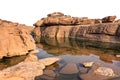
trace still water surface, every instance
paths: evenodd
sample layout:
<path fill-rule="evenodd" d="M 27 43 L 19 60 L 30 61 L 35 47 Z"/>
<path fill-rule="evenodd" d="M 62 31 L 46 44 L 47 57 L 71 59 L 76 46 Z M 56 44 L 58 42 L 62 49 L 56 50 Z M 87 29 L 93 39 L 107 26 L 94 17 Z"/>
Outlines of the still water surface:
<path fill-rule="evenodd" d="M 79 65 L 85 62 L 92 62 L 90 61 L 94 62 L 100 66 L 112 68 L 117 75 L 120 75 L 120 57 L 116 57 L 119 55 L 120 55 L 120 44 L 99 42 L 83 40 L 77 40 L 65 38 L 63 39 L 64 38 L 55 39 L 53 38 L 51 39 L 48 38 L 41 40 L 41 43 L 37 43 L 38 50 L 41 52 L 38 54 L 37 53 L 38 58 L 52 57 L 55 56 L 60 57 L 62 60 L 58 62 L 59 66 L 57 67 L 55 67 L 54 71 L 62 77 L 56 78 L 54 79 L 57 80 L 84 80 L 84 78 L 81 79 L 81 78 L 77 76 L 80 76 L 80 72 L 76 74 L 73 74 L 69 76 L 68 75 L 64 75 L 64 78 L 63 75 L 59 73 L 62 67 L 63 68 L 66 64 L 73 63 L 71 64 L 76 64 L 79 69 Z M 120 78 L 118 79 L 119 80 L 120 80 Z M 90 80 L 92 80 L 91 78 Z M 73 76 L 75 77 L 72 77 Z"/>

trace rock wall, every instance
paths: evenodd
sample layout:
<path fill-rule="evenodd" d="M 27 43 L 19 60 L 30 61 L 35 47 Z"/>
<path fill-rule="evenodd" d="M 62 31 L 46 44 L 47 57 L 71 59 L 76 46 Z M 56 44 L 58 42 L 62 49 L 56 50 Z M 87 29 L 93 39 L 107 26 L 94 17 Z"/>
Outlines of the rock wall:
<path fill-rule="evenodd" d="M 42 35 L 42 37 L 53 38 L 66 37 L 70 38 L 83 39 L 94 40 L 98 41 L 107 42 L 120 43 L 120 38 L 119 40 L 120 34 L 120 29 L 119 20 L 115 21 L 116 16 L 108 16 L 101 19 L 89 19 L 86 17 L 81 18 L 68 16 L 69 15 L 63 15 L 65 14 L 58 12 L 54 12 L 56 13 L 48 14 L 48 17 L 44 18 L 43 18 L 35 23 L 35 28 L 33 32 L 33 35 L 37 43 L 38 42 L 39 42 Z"/>
<path fill-rule="evenodd" d="M 35 46 L 34 41 L 30 35 L 30 33 L 33 28 L 29 26 L 29 27 L 23 24 L 14 23 L 9 21 L 1 20 L 0 21 L 0 59 L 4 57 L 9 57 L 21 55 L 24 55 L 30 52 L 35 50 Z"/>

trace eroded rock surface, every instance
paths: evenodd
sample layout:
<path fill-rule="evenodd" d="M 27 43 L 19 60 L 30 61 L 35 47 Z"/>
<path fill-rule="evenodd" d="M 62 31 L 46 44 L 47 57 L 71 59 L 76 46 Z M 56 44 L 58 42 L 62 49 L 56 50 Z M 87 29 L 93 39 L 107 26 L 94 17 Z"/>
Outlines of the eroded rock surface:
<path fill-rule="evenodd" d="M 36 42 L 40 42 L 40 38 L 42 37 L 49 38 L 62 38 L 60 37 L 64 38 L 67 37 L 69 38 L 84 39 L 99 41 L 106 42 L 120 43 L 120 29 L 119 20 L 115 21 L 116 16 L 109 16 L 105 17 L 102 19 L 90 19 L 86 17 L 80 18 L 76 17 L 72 17 L 68 15 L 64 15 L 63 13 L 56 12 L 51 14 L 50 14 L 45 18 L 43 18 L 35 23 L 35 27 L 33 31 L 33 35 Z"/>
<path fill-rule="evenodd" d="M 31 36 L 30 33 L 32 31 L 33 27 L 27 26 L 23 24 L 14 23 L 9 21 L 1 20 L 0 21 L 0 59 L 4 57 L 9 57 L 21 55 L 24 55 L 30 52 L 35 50 L 35 45 L 34 41 Z"/>
<path fill-rule="evenodd" d="M 5 69 L 0 71 L 0 80 L 34 80 L 36 76 L 39 76 L 43 74 L 43 69 L 44 69 L 46 65 L 50 65 L 54 63 L 59 60 L 61 59 L 53 57 L 52 58 L 48 58 L 37 60 L 36 59 L 37 57 L 33 55 L 30 55 L 25 59 L 26 60 L 16 65 Z M 45 64 L 44 62 L 48 62 L 50 64 Z"/>

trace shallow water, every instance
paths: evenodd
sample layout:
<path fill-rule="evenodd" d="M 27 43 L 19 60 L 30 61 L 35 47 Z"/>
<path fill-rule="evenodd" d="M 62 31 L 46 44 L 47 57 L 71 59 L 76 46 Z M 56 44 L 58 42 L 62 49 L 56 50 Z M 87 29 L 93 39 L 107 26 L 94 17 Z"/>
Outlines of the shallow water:
<path fill-rule="evenodd" d="M 76 64 L 78 68 L 81 67 L 80 65 L 85 62 L 91 62 L 91 61 L 95 63 L 100 66 L 112 68 L 116 74 L 120 76 L 120 57 L 115 56 L 118 55 L 120 55 L 120 44 L 107 43 L 91 41 L 83 40 L 77 40 L 65 38 L 61 38 L 57 39 L 53 38 L 52 39 L 46 38 L 40 41 L 42 42 L 37 44 L 38 49 L 40 52 L 41 53 L 37 54 L 38 58 L 52 57 L 55 56 L 60 57 L 62 60 L 56 63 L 59 65 L 57 67 L 53 67 L 53 65 L 51 65 L 50 68 L 45 69 L 48 70 L 53 70 L 55 73 L 56 74 L 60 76 L 54 76 L 56 77 L 52 79 L 55 80 L 88 80 L 87 78 L 88 76 L 89 80 L 97 80 L 96 78 L 90 79 L 91 74 L 88 74 L 88 71 L 87 72 L 83 74 L 79 71 L 78 73 L 74 74 L 67 75 L 65 74 L 61 74 L 60 72 L 63 67 L 67 64 L 72 63 L 72 64 Z M 40 80 L 44 79 L 47 76 L 41 76 L 41 78 Z M 52 77 L 47 77 L 47 80 L 48 80 Z M 102 78 L 98 80 L 103 80 Z M 119 80 L 120 80 L 120 78 L 118 79 Z M 90 69 L 86 69 L 88 70 Z M 81 76 L 82 74 L 82 78 Z M 102 75 L 101 77 L 103 77 Z M 110 80 L 112 80 L 111 78 Z M 52 66 L 52 69 L 51 67 Z"/>

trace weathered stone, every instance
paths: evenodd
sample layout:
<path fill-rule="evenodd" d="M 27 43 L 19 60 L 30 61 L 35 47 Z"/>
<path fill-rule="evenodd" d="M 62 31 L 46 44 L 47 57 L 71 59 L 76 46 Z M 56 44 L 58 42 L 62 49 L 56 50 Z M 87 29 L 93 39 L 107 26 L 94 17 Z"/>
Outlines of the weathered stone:
<path fill-rule="evenodd" d="M 39 53 L 39 50 L 33 50 L 28 53 L 30 54 L 35 54 Z"/>
<path fill-rule="evenodd" d="M 68 64 L 60 70 L 60 73 L 65 74 L 75 74 L 79 72 L 79 71 L 76 64 L 68 63 L 70 64 Z"/>
<path fill-rule="evenodd" d="M 112 22 L 112 24 L 115 20 L 116 16 L 106 16 L 108 17 L 104 17 L 102 20 L 103 23 L 107 23 Z"/>
<path fill-rule="evenodd" d="M 89 26 L 88 27 L 87 33 L 92 34 L 102 34 L 111 35 L 115 36 L 118 28 L 120 26 L 117 24 L 98 24 Z"/>
<path fill-rule="evenodd" d="M 100 75 L 107 76 L 111 76 L 112 77 L 116 75 L 112 69 L 111 68 L 103 67 L 99 67 L 98 69 L 94 71 L 95 74 Z"/>
<path fill-rule="evenodd" d="M 24 78 L 18 77 L 12 77 L 8 78 L 0 78 L 0 80 L 26 80 Z"/>
<path fill-rule="evenodd" d="M 68 15 L 65 15 L 61 13 L 54 13 L 52 14 L 48 14 L 50 15 L 46 18 L 44 18 L 43 24 L 44 25 L 39 28 L 38 27 L 40 26 L 36 26 L 33 32 L 34 34 L 34 39 L 35 39 L 37 43 L 38 41 L 39 43 L 40 39 L 37 39 L 42 37 L 49 38 L 56 38 L 54 39 L 60 38 L 64 38 L 66 37 L 71 38 L 82 39 L 93 40 L 105 42 L 109 42 L 120 43 L 120 37 L 119 39 L 120 33 L 120 25 L 118 23 L 114 23 L 114 21 L 116 17 L 117 16 L 108 16 L 102 19 L 89 19 L 85 17 L 85 18 L 72 17 Z M 105 23 L 102 23 L 103 22 Z"/>
<path fill-rule="evenodd" d="M 52 26 L 45 28 L 46 29 L 42 32 L 42 36 L 46 37 L 47 38 L 54 38 L 55 37 L 58 30 L 58 27 L 54 26 Z"/>
<path fill-rule="evenodd" d="M 57 37 L 63 37 L 61 38 L 69 37 L 69 34 L 71 30 L 71 26 L 60 26 L 58 30 L 56 38 Z"/>
<path fill-rule="evenodd" d="M 37 21 L 34 25 L 37 27 L 43 27 L 57 25 L 79 25 L 77 24 L 81 25 L 94 24 L 95 22 L 95 20 L 93 19 L 89 19 L 85 17 L 84 18 L 72 17 L 68 15 L 64 15 L 64 14 L 59 12 L 55 12 L 51 14 L 50 15 L 49 13 L 47 18 L 42 18 L 42 19 Z"/>
<path fill-rule="evenodd" d="M 88 69 L 83 67 L 81 67 L 79 68 L 80 74 L 86 74 L 88 71 Z"/>
<path fill-rule="evenodd" d="M 24 55 L 31 51 L 35 50 L 35 44 L 33 39 L 31 38 L 30 33 L 32 29 L 27 26 L 20 24 L 16 25 L 13 23 L 9 21 L 6 21 L 2 20 L 2 23 L 0 25 L 0 30 L 1 28 L 0 33 L 0 58 L 6 57 L 10 57 L 20 55 Z"/>
<path fill-rule="evenodd" d="M 94 62 L 86 62 L 82 64 L 85 66 L 83 67 L 92 67 Z"/>
<path fill-rule="evenodd" d="M 45 70 L 43 74 L 51 77 L 55 78 L 56 74 L 53 70 Z"/>
<path fill-rule="evenodd" d="M 47 58 L 39 60 L 40 63 L 42 63 L 46 66 L 53 64 L 55 62 L 60 60 L 60 58 L 54 57 L 52 58 Z"/>
<path fill-rule="evenodd" d="M 38 60 L 37 56 L 30 54 L 29 54 L 24 61 L 27 62 L 34 62 L 38 61 Z"/>
<path fill-rule="evenodd" d="M 39 76 L 43 74 L 43 70 L 45 67 L 45 65 L 49 65 L 54 63 L 60 59 L 56 58 L 44 58 L 46 59 L 42 59 L 38 61 L 31 61 L 33 62 L 28 61 L 30 62 L 26 61 L 22 62 L 16 65 L 5 69 L 0 71 L 0 80 L 7 79 L 7 80 L 12 79 L 10 80 L 14 79 L 13 80 L 15 79 L 20 80 L 18 79 L 23 80 L 35 80 L 33 79 L 37 76 Z M 45 64 L 45 62 L 49 62 L 49 64 Z"/>

